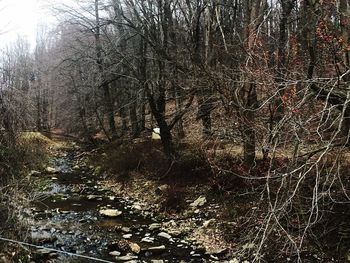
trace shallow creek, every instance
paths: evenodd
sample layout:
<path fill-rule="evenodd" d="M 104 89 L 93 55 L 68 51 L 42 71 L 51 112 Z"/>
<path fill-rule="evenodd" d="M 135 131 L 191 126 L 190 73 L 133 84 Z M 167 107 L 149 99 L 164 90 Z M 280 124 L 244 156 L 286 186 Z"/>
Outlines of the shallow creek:
<path fill-rule="evenodd" d="M 95 262 L 86 258 L 73 257 L 62 252 L 67 252 L 105 260 L 113 262 L 209 262 L 208 256 L 180 237 L 159 235 L 162 231 L 156 225 L 167 219 L 162 219 L 151 213 L 141 213 L 135 206 L 135 200 L 123 198 L 108 190 L 103 188 L 90 169 L 83 164 L 79 164 L 77 156 L 80 152 L 57 153 L 52 162 L 53 173 L 44 172 L 32 178 L 43 185 L 37 194 L 39 201 L 35 201 L 28 210 L 30 229 L 30 238 L 31 242 L 44 247 L 59 250 L 63 253 L 41 250 L 35 251 L 34 262 L 44 262 L 50 258 L 55 258 L 60 262 Z M 116 217 L 106 217 L 100 214 L 101 209 L 117 209 L 123 213 Z M 121 250 L 122 243 L 127 245 L 125 251 Z"/>

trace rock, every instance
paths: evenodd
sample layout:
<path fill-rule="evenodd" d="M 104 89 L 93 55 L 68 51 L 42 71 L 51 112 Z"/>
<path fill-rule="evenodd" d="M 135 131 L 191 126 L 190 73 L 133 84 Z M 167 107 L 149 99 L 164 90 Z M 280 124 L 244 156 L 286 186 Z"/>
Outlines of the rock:
<path fill-rule="evenodd" d="M 124 253 L 130 252 L 130 247 L 129 245 L 130 241 L 123 239 L 121 240 L 119 240 L 108 245 L 109 249 L 111 250 L 122 251 L 120 252 Z"/>
<path fill-rule="evenodd" d="M 141 250 L 140 246 L 138 244 L 134 243 L 130 243 L 129 246 L 132 252 L 136 254 L 139 254 Z"/>
<path fill-rule="evenodd" d="M 100 214 L 107 217 L 116 217 L 122 214 L 122 212 L 116 209 L 103 209 L 99 211 Z"/>
<path fill-rule="evenodd" d="M 156 230 L 161 228 L 161 224 L 157 223 L 152 223 L 151 226 L 150 224 L 148 229 L 151 231 Z"/>
<path fill-rule="evenodd" d="M 120 256 L 121 254 L 121 252 L 117 251 L 112 251 L 108 253 L 110 254 L 108 255 L 115 256 Z"/>
<path fill-rule="evenodd" d="M 228 262 L 231 263 L 239 263 L 239 260 L 236 258 L 232 259 Z"/>
<path fill-rule="evenodd" d="M 128 227 L 123 227 L 122 226 L 121 231 L 127 233 L 131 232 L 131 229 Z"/>
<path fill-rule="evenodd" d="M 56 169 L 52 167 L 46 167 L 45 171 L 48 173 L 53 174 L 54 174 L 58 173 L 57 169 Z"/>
<path fill-rule="evenodd" d="M 190 206 L 195 208 L 196 207 L 200 207 L 204 205 L 207 201 L 205 196 L 200 196 L 200 197 L 190 204 Z"/>
<path fill-rule="evenodd" d="M 36 243 L 37 244 L 41 244 L 52 243 L 56 241 L 57 239 L 57 237 L 52 235 L 52 234 L 46 231 L 42 232 L 32 232 L 31 234 L 31 238 L 32 242 Z"/>
<path fill-rule="evenodd" d="M 145 237 L 141 239 L 141 242 L 148 243 L 153 243 L 154 242 L 154 238 L 149 237 Z"/>
<path fill-rule="evenodd" d="M 132 236 L 132 234 L 126 234 L 122 236 L 124 237 L 122 238 L 126 239 L 130 239 Z"/>
<path fill-rule="evenodd" d="M 48 255 L 53 251 L 46 249 L 38 249 L 34 252 L 37 254 L 44 255 L 42 256 L 47 255 Z"/>
<path fill-rule="evenodd" d="M 172 236 L 165 232 L 160 232 L 157 236 L 167 239 L 171 239 L 172 237 Z"/>
<path fill-rule="evenodd" d="M 155 252 L 160 252 L 165 250 L 166 249 L 165 245 L 160 245 L 162 246 L 152 247 L 147 248 L 148 251 Z"/>
<path fill-rule="evenodd" d="M 132 209 L 140 211 L 142 210 L 142 207 L 140 205 L 136 204 L 135 203 L 132 207 Z"/>
<path fill-rule="evenodd" d="M 87 195 L 87 199 L 90 200 L 94 200 L 98 198 L 100 196 L 96 195 Z"/>
<path fill-rule="evenodd" d="M 206 221 L 203 223 L 203 227 L 205 228 L 208 228 L 214 221 L 215 223 L 215 219 L 211 219 Z"/>
<path fill-rule="evenodd" d="M 219 259 L 218 257 L 211 255 L 210 254 L 210 258 L 216 261 L 220 260 Z"/>
<path fill-rule="evenodd" d="M 118 260 L 123 261 L 128 261 L 136 259 L 138 259 L 138 256 L 131 255 L 128 255 L 124 256 L 118 256 L 114 259 Z"/>
<path fill-rule="evenodd" d="M 168 231 L 171 236 L 176 237 L 180 237 L 183 233 L 183 231 L 179 230 L 172 230 Z"/>
<path fill-rule="evenodd" d="M 155 191 L 155 192 L 157 195 L 161 195 L 165 193 L 167 190 L 168 192 L 169 186 L 170 185 L 165 184 L 164 185 L 158 186 Z"/>
<path fill-rule="evenodd" d="M 162 260 L 151 260 L 151 263 L 164 263 L 164 261 Z"/>

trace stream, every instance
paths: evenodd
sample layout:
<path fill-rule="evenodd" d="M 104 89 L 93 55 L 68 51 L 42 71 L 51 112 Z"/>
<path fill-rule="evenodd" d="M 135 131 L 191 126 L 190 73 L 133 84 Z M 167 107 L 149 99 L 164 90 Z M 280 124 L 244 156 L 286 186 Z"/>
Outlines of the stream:
<path fill-rule="evenodd" d="M 93 175 L 93 170 L 80 161 L 79 151 L 78 151 L 59 152 L 54 155 L 49 171 L 38 173 L 32 177 L 39 189 L 36 195 L 36 199 L 27 210 L 30 233 L 29 238 L 31 243 L 56 250 L 37 249 L 33 251 L 32 262 L 50 262 L 49 259 L 54 259 L 58 262 L 96 262 L 86 257 L 96 258 L 114 262 L 151 262 L 155 263 L 170 262 L 210 262 L 208 255 L 184 239 L 170 235 L 162 231 L 159 224 L 167 220 L 149 212 L 145 214 L 140 211 L 135 200 L 119 196 L 103 187 L 97 177 Z M 119 211 L 120 215 L 113 217 L 102 215 L 100 210 Z M 73 256 L 63 252 L 67 252 L 87 257 Z"/>

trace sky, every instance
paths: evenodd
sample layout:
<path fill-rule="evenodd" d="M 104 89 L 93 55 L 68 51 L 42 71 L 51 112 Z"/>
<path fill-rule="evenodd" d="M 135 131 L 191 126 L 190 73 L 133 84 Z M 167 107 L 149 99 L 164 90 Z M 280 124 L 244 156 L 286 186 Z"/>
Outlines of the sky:
<path fill-rule="evenodd" d="M 55 23 L 55 19 L 48 8 L 54 4 L 53 0 L 0 0 L 0 48 L 3 48 L 12 43 L 20 36 L 27 38 L 30 43 L 32 48 L 35 46 L 36 38 L 36 33 L 38 25 L 49 25 Z M 73 0 L 55 0 L 57 3 L 68 4 Z"/>

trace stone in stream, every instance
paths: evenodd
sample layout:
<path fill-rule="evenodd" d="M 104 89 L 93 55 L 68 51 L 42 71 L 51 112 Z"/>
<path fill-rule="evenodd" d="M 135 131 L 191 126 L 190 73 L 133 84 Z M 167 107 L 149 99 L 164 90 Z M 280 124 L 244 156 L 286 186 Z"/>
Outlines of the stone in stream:
<path fill-rule="evenodd" d="M 94 200 L 100 197 L 101 196 L 95 195 L 87 195 L 87 199 L 90 200 Z"/>
<path fill-rule="evenodd" d="M 150 237 L 145 237 L 141 239 L 141 242 L 148 243 L 153 243 L 154 242 L 154 238 Z"/>
<path fill-rule="evenodd" d="M 129 233 L 131 232 L 131 229 L 128 227 L 123 227 L 121 228 L 122 232 Z"/>
<path fill-rule="evenodd" d="M 109 249 L 113 250 L 117 250 L 123 252 L 121 253 L 125 253 L 130 252 L 130 247 L 129 245 L 130 241 L 123 239 L 121 240 L 120 240 L 113 242 L 114 243 L 108 245 Z"/>
<path fill-rule="evenodd" d="M 123 261 L 128 261 L 136 259 L 138 259 L 138 256 L 131 255 L 128 255 L 124 256 L 118 256 L 114 259 L 118 260 Z"/>
<path fill-rule="evenodd" d="M 161 252 L 165 250 L 166 250 L 166 249 L 165 245 L 160 245 L 162 246 L 152 247 L 147 248 L 147 251 L 154 252 Z"/>
<path fill-rule="evenodd" d="M 131 208 L 135 210 L 141 211 L 142 209 L 142 207 L 138 204 L 134 204 Z"/>
<path fill-rule="evenodd" d="M 110 254 L 108 255 L 115 256 L 120 256 L 121 254 L 121 252 L 117 251 L 112 251 L 108 253 Z"/>
<path fill-rule="evenodd" d="M 130 242 L 129 245 L 130 248 L 133 253 L 138 254 L 140 253 L 141 249 L 139 245 L 135 243 Z"/>
<path fill-rule="evenodd" d="M 37 254 L 44 255 L 49 255 L 52 251 L 47 249 L 38 249 L 34 252 Z"/>
<path fill-rule="evenodd" d="M 125 239 L 130 239 L 132 236 L 132 234 L 124 234 L 123 237 Z"/>
<path fill-rule="evenodd" d="M 161 228 L 161 224 L 157 223 L 152 223 L 151 226 L 150 224 L 148 229 L 151 231 L 156 230 Z"/>
<path fill-rule="evenodd" d="M 122 211 L 120 211 L 116 209 L 103 209 L 99 211 L 100 214 L 107 217 L 117 217 L 122 214 Z"/>
<path fill-rule="evenodd" d="M 171 240 L 172 236 L 165 232 L 161 232 L 156 236 L 164 238 L 169 240 L 170 238 Z"/>
<path fill-rule="evenodd" d="M 57 174 L 58 172 L 58 170 L 52 167 L 46 167 L 45 171 L 48 173 L 53 174 Z"/>
<path fill-rule="evenodd" d="M 36 243 L 37 244 L 41 244 L 52 243 L 56 241 L 57 239 L 57 237 L 52 235 L 51 233 L 45 231 L 43 232 L 32 232 L 31 234 L 31 238 L 32 242 Z"/>

